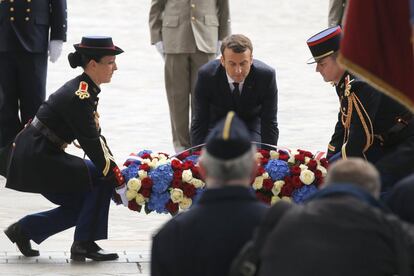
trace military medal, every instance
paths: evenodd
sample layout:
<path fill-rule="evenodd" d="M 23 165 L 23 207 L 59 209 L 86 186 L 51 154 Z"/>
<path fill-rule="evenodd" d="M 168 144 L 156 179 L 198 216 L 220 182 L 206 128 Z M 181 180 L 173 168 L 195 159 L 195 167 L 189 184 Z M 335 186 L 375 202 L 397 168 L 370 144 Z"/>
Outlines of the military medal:
<path fill-rule="evenodd" d="M 75 93 L 79 98 L 83 100 L 83 99 L 91 97 L 90 96 L 90 94 L 88 92 L 88 84 L 86 83 L 87 82 L 81 81 L 78 89 Z"/>

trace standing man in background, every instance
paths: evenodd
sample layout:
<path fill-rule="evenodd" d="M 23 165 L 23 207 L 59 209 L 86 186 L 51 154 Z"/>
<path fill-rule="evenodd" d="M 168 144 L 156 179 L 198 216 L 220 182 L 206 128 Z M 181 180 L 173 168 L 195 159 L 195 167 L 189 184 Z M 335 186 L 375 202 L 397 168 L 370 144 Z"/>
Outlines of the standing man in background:
<path fill-rule="evenodd" d="M 328 27 L 333 27 L 339 25 L 343 26 L 346 10 L 347 0 L 331 0 L 329 1 L 328 22 Z"/>
<path fill-rule="evenodd" d="M 10 143 L 28 120 L 33 118 L 39 107 L 45 99 L 46 91 L 47 61 L 48 54 L 51 62 L 55 62 L 61 54 L 63 41 L 66 41 L 67 19 L 66 0 L 11 0 L 7 1 L 3 0 L 0 4 L 0 148 Z"/>
<path fill-rule="evenodd" d="M 193 107 L 192 95 L 198 70 L 202 65 L 215 58 L 219 54 L 221 40 L 230 34 L 229 0 L 152 0 L 149 16 L 149 22 L 151 38 L 151 44 L 155 45 L 157 49 L 165 60 L 165 85 L 169 107 L 174 149 L 176 153 L 190 147 L 189 123 L 190 113 L 190 106 Z"/>

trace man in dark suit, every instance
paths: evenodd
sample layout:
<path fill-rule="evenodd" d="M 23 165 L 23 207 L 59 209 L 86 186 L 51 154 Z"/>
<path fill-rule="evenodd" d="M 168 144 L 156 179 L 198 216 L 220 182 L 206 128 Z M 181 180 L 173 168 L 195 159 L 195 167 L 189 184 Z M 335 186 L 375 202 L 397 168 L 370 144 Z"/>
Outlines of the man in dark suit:
<path fill-rule="evenodd" d="M 277 145 L 279 132 L 277 121 L 277 91 L 275 70 L 259 60 L 254 60 L 252 56 L 253 47 L 251 41 L 245 35 L 235 34 L 224 39 L 221 47 L 222 59 L 211 61 L 200 68 L 194 94 L 195 106 L 191 126 L 191 146 L 202 144 L 213 126 L 221 119 L 225 117 L 228 111 L 233 110 L 247 126 L 251 136 L 251 140 L 268 144 Z"/>
<path fill-rule="evenodd" d="M 332 275 L 340 276 L 391 275 L 412 275 L 410 271 L 414 263 L 414 229 L 412 225 L 406 224 L 393 215 L 387 212 L 378 200 L 380 192 L 380 180 L 378 172 L 370 163 L 360 158 L 354 158 L 346 160 L 339 160 L 331 166 L 326 179 L 326 187 L 317 193 L 303 206 L 291 206 L 291 208 L 276 204 L 273 208 L 282 208 L 282 215 L 270 233 L 260 255 L 261 265 L 258 275 L 262 276 L 278 275 L 290 276 L 305 275 L 325 276 Z"/>
<path fill-rule="evenodd" d="M 36 0 L 32 1 L 26 0 L 0 1 L 0 148 L 11 142 L 27 121 L 33 117 L 41 104 L 45 99 L 45 92 L 47 69 L 47 56 L 50 55 L 50 61 L 55 62 L 60 55 L 63 43 L 66 39 L 67 22 L 66 0 Z"/>
<path fill-rule="evenodd" d="M 255 175 L 256 165 L 255 157 L 256 149 L 251 143 L 249 133 L 245 125 L 233 112 L 229 112 L 227 116 L 213 129 L 207 139 L 207 143 L 200 158 L 200 168 L 205 178 L 207 189 L 201 196 L 200 200 L 187 212 L 179 214 L 164 225 L 158 233 L 153 238 L 151 266 L 151 275 L 155 276 L 166 275 L 170 276 L 217 275 L 227 275 L 232 261 L 245 242 L 251 238 L 254 231 L 268 208 L 256 199 L 250 188 L 251 179 Z"/>

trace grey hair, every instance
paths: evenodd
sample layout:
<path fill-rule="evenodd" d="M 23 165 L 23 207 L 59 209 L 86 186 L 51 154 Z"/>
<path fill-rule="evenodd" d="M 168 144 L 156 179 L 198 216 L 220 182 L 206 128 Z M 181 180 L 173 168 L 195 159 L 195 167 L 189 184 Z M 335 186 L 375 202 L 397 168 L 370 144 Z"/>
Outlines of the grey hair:
<path fill-rule="evenodd" d="M 337 183 L 348 183 L 356 185 L 364 189 L 376 198 L 379 198 L 381 185 L 380 177 L 379 173 L 375 167 L 370 163 L 364 159 L 360 158 L 352 157 L 347 159 L 339 160 L 334 163 L 329 167 L 327 175 L 325 181 L 325 185 L 331 185 Z"/>
<path fill-rule="evenodd" d="M 256 164 L 255 160 L 256 146 L 252 144 L 251 150 L 248 151 L 241 156 L 228 160 L 219 159 L 213 156 L 204 148 L 200 157 L 200 161 L 204 168 L 206 172 L 207 177 L 215 178 L 221 182 L 226 182 L 226 181 L 242 179 L 251 178 L 252 172 L 255 168 Z"/>

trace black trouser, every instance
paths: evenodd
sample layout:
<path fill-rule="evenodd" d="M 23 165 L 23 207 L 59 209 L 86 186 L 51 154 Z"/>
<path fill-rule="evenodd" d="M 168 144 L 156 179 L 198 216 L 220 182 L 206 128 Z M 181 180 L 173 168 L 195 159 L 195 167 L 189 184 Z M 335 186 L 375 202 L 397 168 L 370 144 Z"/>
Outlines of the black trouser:
<path fill-rule="evenodd" d="M 24 125 L 29 119 L 33 118 L 42 102 L 45 100 L 45 91 L 47 71 L 47 53 L 31 53 L 24 51 L 16 51 L 14 52 L 0 52 L 0 148 L 3 147 L 13 140 L 17 133 L 22 129 Z"/>

